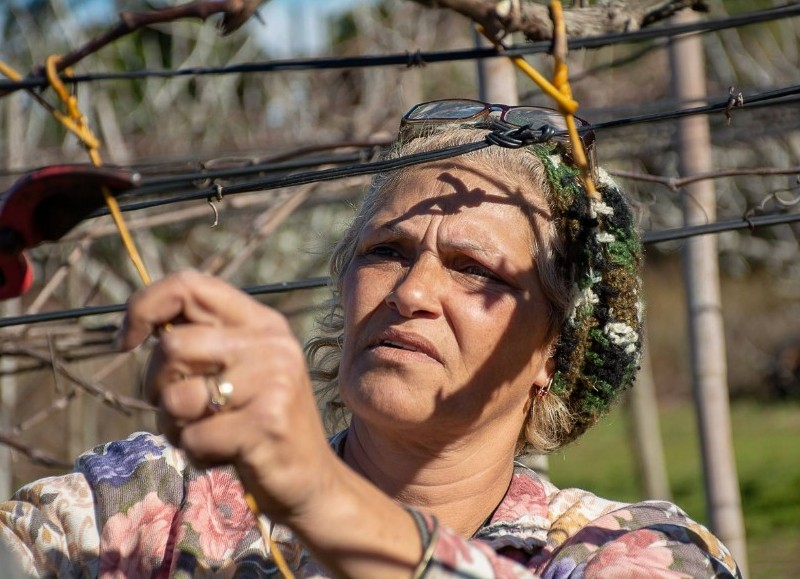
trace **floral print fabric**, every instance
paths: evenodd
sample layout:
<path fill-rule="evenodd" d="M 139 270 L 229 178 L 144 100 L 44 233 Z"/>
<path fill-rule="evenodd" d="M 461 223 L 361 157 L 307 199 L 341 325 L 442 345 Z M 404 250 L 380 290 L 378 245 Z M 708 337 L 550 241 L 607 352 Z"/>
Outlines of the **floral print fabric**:
<path fill-rule="evenodd" d="M 12 499 L 0 505 L 0 538 L 31 576 L 126 578 L 153 577 L 279 577 L 254 517 L 243 499 L 243 489 L 232 468 L 197 470 L 159 436 L 139 432 L 128 439 L 103 445 L 80 457 L 72 474 L 39 480 L 20 489 Z M 441 527 L 425 578 L 486 577 L 530 578 L 647 577 L 740 577 L 730 553 L 715 537 L 671 503 L 656 501 L 628 504 L 607 501 L 579 489 L 559 490 L 525 467 L 517 466 L 507 493 L 490 520 L 469 542 Z M 303 550 L 286 527 L 272 526 L 272 537 L 299 577 L 325 577 L 329 575 Z M 331 439 L 336 448 L 343 444 L 345 432 Z"/>

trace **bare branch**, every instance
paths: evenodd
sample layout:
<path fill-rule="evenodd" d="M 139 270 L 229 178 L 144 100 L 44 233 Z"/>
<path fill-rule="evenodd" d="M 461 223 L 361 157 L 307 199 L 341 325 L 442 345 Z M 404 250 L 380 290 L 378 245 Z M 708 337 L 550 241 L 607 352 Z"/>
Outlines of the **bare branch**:
<path fill-rule="evenodd" d="M 612 1 L 587 7 L 574 7 L 563 10 L 568 37 L 589 37 L 637 30 L 669 17 L 680 10 L 687 8 L 704 12 L 709 9 L 703 0 L 610 0 Z M 425 6 L 451 9 L 471 19 L 482 26 L 490 35 L 500 37 L 508 33 L 521 32 L 531 41 L 553 39 L 552 24 L 547 6 L 530 1 L 522 3 L 519 11 L 510 9 L 511 2 L 507 0 L 412 0 Z"/>
<path fill-rule="evenodd" d="M 15 348 L 6 348 L 5 353 L 13 355 L 24 355 L 52 365 L 55 370 L 78 386 L 99 399 L 105 404 L 128 415 L 134 410 L 156 411 L 155 407 L 139 399 L 114 393 L 76 375 L 58 361 L 53 359 L 47 354 L 28 348 L 19 346 Z"/>
<path fill-rule="evenodd" d="M 181 19 L 197 18 L 203 21 L 215 14 L 224 14 L 223 19 L 220 24 L 221 33 L 226 35 L 236 30 L 254 13 L 263 0 L 197 0 L 181 5 L 140 13 L 120 12 L 118 25 L 59 59 L 56 67 L 59 73 L 79 62 L 84 58 L 97 52 L 111 43 L 144 27 L 171 22 Z M 43 76 L 43 67 L 39 66 L 33 72 L 33 76 Z M 17 89 L 0 90 L 0 97 L 9 94 Z"/>
<path fill-rule="evenodd" d="M 705 173 L 683 177 L 669 177 L 617 170 L 608 172 L 613 176 L 620 177 L 637 181 L 649 182 L 661 184 L 670 189 L 676 191 L 686 185 L 706 180 L 711 180 L 729 177 L 742 176 L 800 175 L 800 166 L 780 168 L 768 168 L 764 167 L 751 169 L 731 169 Z"/>
<path fill-rule="evenodd" d="M 294 192 L 285 192 L 268 208 L 253 219 L 249 227 L 243 228 L 242 233 L 234 237 L 227 246 L 205 260 L 200 270 L 213 275 L 217 275 L 224 279 L 228 279 L 250 256 L 261 244 L 263 240 L 275 231 L 279 225 L 285 221 L 297 207 L 307 199 L 310 193 L 318 188 L 319 183 L 305 186 Z"/>
<path fill-rule="evenodd" d="M 35 448 L 30 447 L 13 437 L 0 432 L 0 444 L 7 446 L 22 454 L 28 458 L 33 462 L 44 466 L 56 468 L 70 468 L 72 464 L 54 457 Z"/>
<path fill-rule="evenodd" d="M 40 410 L 16 425 L 13 429 L 13 434 L 17 435 L 43 422 L 55 414 L 66 409 L 71 401 L 81 396 L 84 391 L 77 388 L 72 388 L 68 393 L 61 397 L 54 400 L 45 408 Z"/>

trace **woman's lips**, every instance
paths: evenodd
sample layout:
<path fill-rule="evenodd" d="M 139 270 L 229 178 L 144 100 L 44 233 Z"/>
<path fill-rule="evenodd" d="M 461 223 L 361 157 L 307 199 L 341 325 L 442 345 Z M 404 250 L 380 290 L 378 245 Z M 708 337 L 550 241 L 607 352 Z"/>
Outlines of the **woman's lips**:
<path fill-rule="evenodd" d="M 422 336 L 416 333 L 394 329 L 389 329 L 380 333 L 370 344 L 368 349 L 374 351 L 381 350 L 385 354 L 394 357 L 414 357 L 419 358 L 426 357 L 441 363 L 441 356 L 433 343 Z"/>

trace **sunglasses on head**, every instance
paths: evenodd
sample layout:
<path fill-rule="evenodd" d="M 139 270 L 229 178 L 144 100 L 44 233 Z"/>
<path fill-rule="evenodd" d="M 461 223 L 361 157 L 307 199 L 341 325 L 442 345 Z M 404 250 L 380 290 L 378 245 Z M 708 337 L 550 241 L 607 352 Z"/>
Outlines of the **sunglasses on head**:
<path fill-rule="evenodd" d="M 470 99 L 445 99 L 425 102 L 413 106 L 401 119 L 400 136 L 403 140 L 410 140 L 423 134 L 427 128 L 437 125 L 450 124 L 471 125 L 482 128 L 492 128 L 503 123 L 512 128 L 527 128 L 539 131 L 544 135 L 550 135 L 546 142 L 555 142 L 564 147 L 568 155 L 571 151 L 566 122 L 562 114 L 557 110 L 544 107 L 528 106 L 514 106 L 487 103 Z M 574 117 L 586 154 L 592 174 L 596 177 L 595 135 L 587 121 L 578 117 Z"/>

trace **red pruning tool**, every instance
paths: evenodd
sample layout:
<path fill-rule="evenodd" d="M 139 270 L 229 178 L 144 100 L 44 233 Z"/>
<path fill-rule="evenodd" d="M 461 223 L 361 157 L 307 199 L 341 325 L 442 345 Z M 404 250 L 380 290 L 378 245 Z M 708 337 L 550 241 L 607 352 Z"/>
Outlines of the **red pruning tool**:
<path fill-rule="evenodd" d="M 32 269 L 24 251 L 46 241 L 57 241 L 80 222 L 105 205 L 103 191 L 104 187 L 114 196 L 138 186 L 139 174 L 121 170 L 87 165 L 57 165 L 43 168 L 32 172 L 19 179 L 5 193 L 0 200 L 0 300 L 20 296 L 29 289 L 33 281 Z"/>

